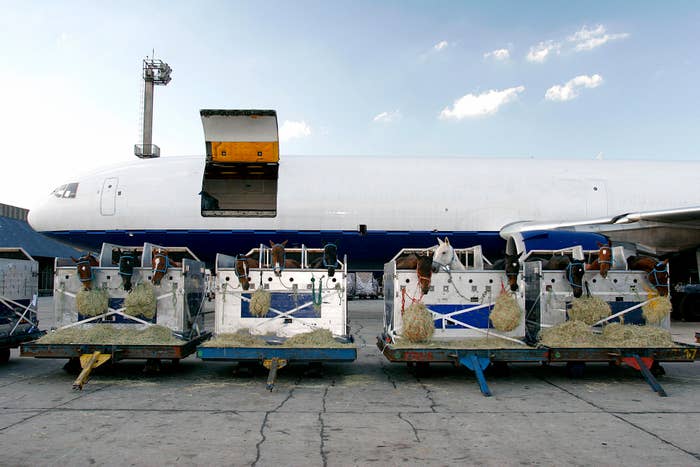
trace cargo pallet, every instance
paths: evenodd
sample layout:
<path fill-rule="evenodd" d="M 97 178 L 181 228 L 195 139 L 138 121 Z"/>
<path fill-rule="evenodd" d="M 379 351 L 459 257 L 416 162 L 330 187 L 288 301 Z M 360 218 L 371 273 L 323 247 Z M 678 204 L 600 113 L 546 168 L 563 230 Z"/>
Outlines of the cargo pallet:
<path fill-rule="evenodd" d="M 82 371 L 73 384 L 73 389 L 81 390 L 89 378 L 91 371 L 109 360 L 116 362 L 123 360 L 146 360 L 146 370 L 158 371 L 162 360 L 171 360 L 174 364 L 194 353 L 198 345 L 211 337 L 211 332 L 204 332 L 198 336 L 178 344 L 152 345 L 87 344 L 45 344 L 34 342 L 22 344 L 20 348 L 22 357 L 51 358 L 69 358 L 66 369 L 71 371 L 82 367 Z"/>
<path fill-rule="evenodd" d="M 266 346 L 264 347 L 198 347 L 196 356 L 205 361 L 227 361 L 239 363 L 250 363 L 255 362 L 260 363 L 269 370 L 266 387 L 269 391 L 273 390 L 278 370 L 291 363 L 319 363 L 329 362 L 338 363 L 355 361 L 357 357 L 357 347 L 334 348 L 326 347 L 309 347 L 299 348 Z M 351 339 L 343 342 L 352 343 Z"/>
<path fill-rule="evenodd" d="M 484 396 L 492 396 L 483 371 L 490 365 L 506 365 L 510 363 L 539 363 L 543 364 L 566 363 L 568 374 L 573 377 L 582 377 L 586 363 L 605 362 L 616 365 L 624 364 L 640 372 L 651 388 L 664 398 L 667 394 L 653 375 L 652 371 L 658 371 L 663 375 L 663 369 L 659 366 L 659 362 L 694 362 L 697 358 L 698 346 L 676 343 L 678 347 L 668 348 L 558 348 L 541 346 L 506 349 L 473 349 L 420 347 L 420 343 L 410 348 L 392 346 L 390 337 L 385 334 L 377 337 L 377 346 L 386 358 L 393 363 L 406 363 L 410 365 L 436 363 L 448 363 L 464 366 L 474 372 L 481 391 Z"/>

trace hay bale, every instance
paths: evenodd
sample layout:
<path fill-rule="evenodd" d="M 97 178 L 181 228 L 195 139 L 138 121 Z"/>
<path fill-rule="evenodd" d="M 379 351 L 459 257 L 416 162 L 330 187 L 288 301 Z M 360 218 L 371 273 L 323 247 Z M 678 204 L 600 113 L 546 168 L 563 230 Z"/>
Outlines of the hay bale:
<path fill-rule="evenodd" d="M 592 331 L 591 327 L 584 322 L 571 320 L 540 331 L 539 340 L 541 344 L 550 347 L 595 347 L 598 340 Z"/>
<path fill-rule="evenodd" d="M 589 296 L 588 297 L 574 298 L 571 309 L 567 311 L 568 315 L 571 320 L 584 322 L 589 325 L 593 325 L 600 320 L 611 315 L 612 311 L 610 305 L 599 297 Z"/>
<path fill-rule="evenodd" d="M 84 316 L 88 316 L 92 317 L 100 315 L 107 312 L 109 303 L 109 295 L 107 291 L 103 289 L 94 289 L 90 290 L 81 290 L 76 295 L 76 307 L 79 313 Z"/>
<path fill-rule="evenodd" d="M 669 296 L 657 296 L 651 297 L 651 301 L 642 307 L 643 311 L 642 313 L 647 324 L 657 324 L 664 320 L 668 316 L 669 316 L 672 310 L 672 305 Z"/>
<path fill-rule="evenodd" d="M 655 326 L 625 325 L 618 323 L 612 323 L 604 327 L 601 339 L 601 346 L 608 347 L 674 347 L 673 339 L 669 331 Z"/>
<path fill-rule="evenodd" d="M 214 338 L 204 343 L 203 346 L 208 347 L 262 347 L 267 345 L 267 343 L 263 337 L 251 334 L 250 329 L 245 328 L 237 330 L 235 333 L 225 333 L 219 334 Z"/>
<path fill-rule="evenodd" d="M 513 330 L 520 324 L 522 313 L 515 297 L 510 293 L 503 291 L 498 297 L 494 306 L 490 314 L 490 319 L 495 329 L 502 332 L 508 332 Z"/>
<path fill-rule="evenodd" d="M 170 329 L 158 325 L 148 326 L 144 329 L 131 327 L 127 328 L 121 328 L 111 324 L 97 324 L 78 327 L 74 327 L 52 331 L 36 341 L 43 344 L 89 344 L 112 345 L 176 345 L 184 343 L 181 339 L 175 337 Z"/>
<path fill-rule="evenodd" d="M 266 316 L 269 310 L 271 301 L 271 292 L 259 288 L 252 294 L 250 304 L 250 313 L 255 316 L 260 317 Z"/>
<path fill-rule="evenodd" d="M 431 313 L 423 303 L 415 302 L 408 307 L 404 312 L 402 318 L 403 323 L 402 336 L 412 342 L 425 342 L 430 340 L 434 332 L 434 321 Z"/>
<path fill-rule="evenodd" d="M 156 314 L 157 301 L 153 286 L 150 282 L 144 282 L 135 286 L 132 290 L 126 297 L 124 301 L 125 313 L 132 316 L 141 316 L 151 320 Z"/>

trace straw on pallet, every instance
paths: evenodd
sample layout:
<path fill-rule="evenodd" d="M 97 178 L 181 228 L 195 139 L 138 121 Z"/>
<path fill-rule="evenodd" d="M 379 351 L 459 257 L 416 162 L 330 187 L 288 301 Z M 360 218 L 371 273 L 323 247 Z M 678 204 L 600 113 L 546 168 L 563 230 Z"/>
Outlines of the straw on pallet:
<path fill-rule="evenodd" d="M 175 337 L 170 329 L 159 325 L 149 326 L 145 329 L 121 328 L 111 324 L 95 324 L 61 329 L 48 333 L 36 342 L 43 344 L 93 344 L 116 345 L 172 345 L 183 344 L 182 340 Z"/>

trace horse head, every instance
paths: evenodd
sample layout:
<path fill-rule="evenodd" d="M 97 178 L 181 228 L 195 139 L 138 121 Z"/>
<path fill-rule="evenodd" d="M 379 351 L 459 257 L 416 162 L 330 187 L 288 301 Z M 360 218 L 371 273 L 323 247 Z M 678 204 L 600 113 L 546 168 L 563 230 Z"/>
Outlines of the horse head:
<path fill-rule="evenodd" d="M 333 277 L 336 269 L 339 265 L 337 258 L 337 246 L 332 243 L 328 243 L 324 246 L 323 257 L 323 263 L 324 268 L 327 268 L 328 274 L 329 277 Z"/>
<path fill-rule="evenodd" d="M 662 261 L 658 261 L 652 257 L 644 256 L 630 256 L 627 260 L 629 270 L 639 270 L 647 272 L 647 279 L 658 291 L 660 296 L 667 296 L 669 291 L 668 288 L 668 280 L 669 276 L 668 267 L 668 259 Z"/>
<path fill-rule="evenodd" d="M 136 250 L 123 250 L 117 249 L 113 250 L 113 262 L 114 260 L 114 251 L 118 251 L 119 253 L 118 260 L 119 274 L 122 278 L 122 284 L 125 291 L 130 291 L 132 283 L 131 282 L 134 268 L 138 266 L 140 256 Z"/>
<path fill-rule="evenodd" d="M 432 266 L 433 260 L 431 256 L 427 255 L 419 255 L 417 258 L 416 272 L 421 289 L 422 294 L 424 295 L 428 293 L 430 289 L 432 272 L 433 272 Z"/>
<path fill-rule="evenodd" d="M 275 275 L 279 277 L 281 276 L 282 271 L 285 267 L 287 262 L 286 257 L 285 247 L 288 241 L 286 240 L 281 243 L 275 243 L 270 240 L 271 252 L 271 264 L 273 268 Z"/>
<path fill-rule="evenodd" d="M 510 290 L 514 292 L 518 290 L 518 277 L 520 270 L 520 262 L 519 260 L 520 254 L 506 254 L 505 259 L 505 272 L 507 280 Z"/>
<path fill-rule="evenodd" d="M 249 267 L 249 263 L 250 259 L 242 255 L 237 257 L 235 261 L 234 272 L 243 290 L 249 290 L 250 286 Z"/>
<path fill-rule="evenodd" d="M 591 263 L 586 265 L 586 269 L 591 270 L 599 270 L 600 275 L 604 278 L 606 278 L 608 273 L 612 266 L 612 262 L 613 258 L 612 249 L 609 244 L 603 244 L 598 242 L 599 249 L 598 253 L 598 257 Z"/>
<path fill-rule="evenodd" d="M 153 274 L 152 279 L 152 283 L 155 285 L 159 285 L 163 277 L 167 271 L 171 264 L 168 254 L 167 250 L 163 248 L 154 248 L 152 255 L 152 270 Z"/>
<path fill-rule="evenodd" d="M 76 265 L 78 277 L 83 286 L 84 290 L 90 290 L 92 286 L 92 282 L 94 278 L 92 268 L 98 266 L 99 262 L 92 254 L 88 252 L 81 256 L 80 258 L 76 259 L 72 257 L 71 258 Z"/>
<path fill-rule="evenodd" d="M 438 238 L 438 247 L 435 252 L 432 259 L 432 268 L 433 272 L 437 272 L 441 269 L 448 271 L 455 270 L 464 270 L 465 268 L 457 257 L 453 247 L 451 246 L 448 238 L 446 237 L 444 241 Z"/>
<path fill-rule="evenodd" d="M 580 261 L 570 261 L 566 267 L 566 277 L 573 290 L 574 297 L 578 298 L 582 296 L 583 288 L 583 284 L 582 284 L 585 271 L 584 263 Z"/>

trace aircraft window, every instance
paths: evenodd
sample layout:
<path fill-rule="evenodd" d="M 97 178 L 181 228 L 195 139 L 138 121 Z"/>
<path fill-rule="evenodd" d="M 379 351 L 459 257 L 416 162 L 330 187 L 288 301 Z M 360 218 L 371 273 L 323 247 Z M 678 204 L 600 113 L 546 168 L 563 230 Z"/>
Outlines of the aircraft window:
<path fill-rule="evenodd" d="M 68 183 L 70 184 L 62 185 L 55 189 L 52 193 L 52 195 L 58 198 L 75 198 L 77 193 L 78 183 Z"/>

